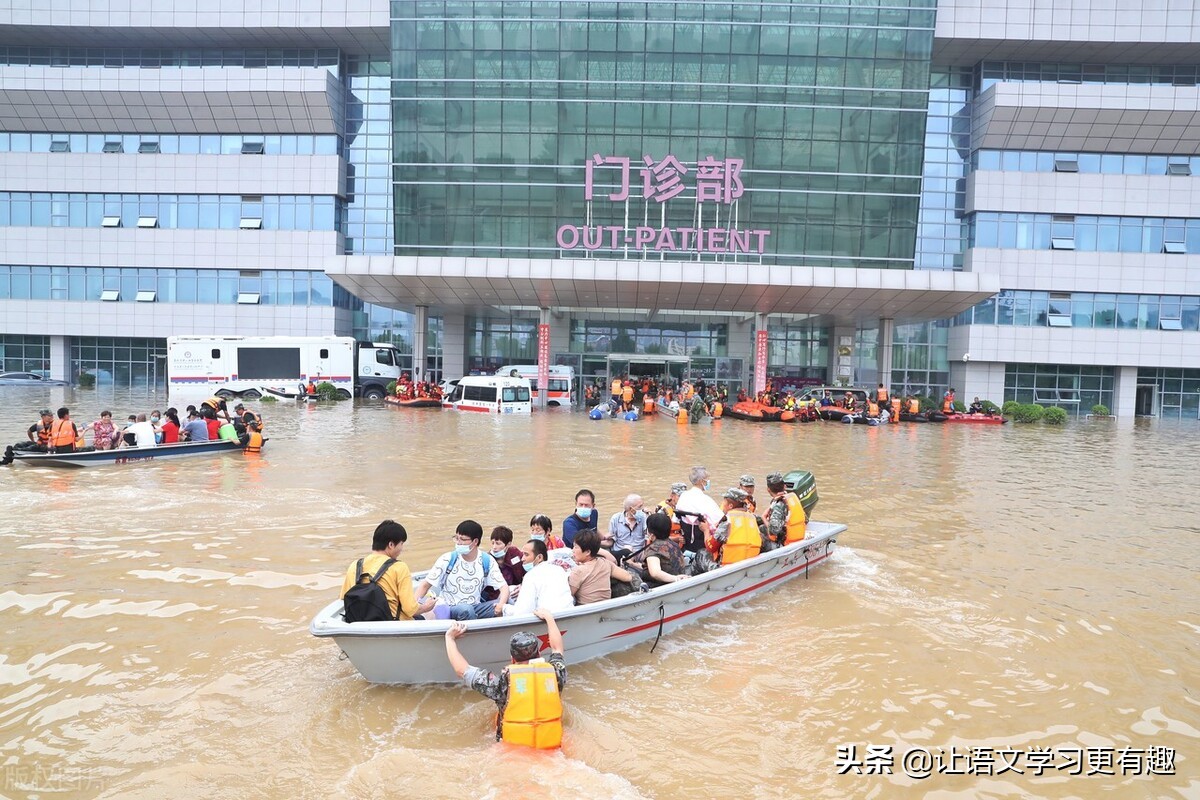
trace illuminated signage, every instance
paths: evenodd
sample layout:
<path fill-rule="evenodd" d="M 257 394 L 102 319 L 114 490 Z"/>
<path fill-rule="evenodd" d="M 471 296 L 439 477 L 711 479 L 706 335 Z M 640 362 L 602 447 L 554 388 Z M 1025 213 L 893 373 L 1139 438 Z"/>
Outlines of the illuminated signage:
<path fill-rule="evenodd" d="M 733 206 L 745 191 L 741 176 L 743 159 L 729 158 L 720 160 L 708 155 L 691 169 L 673 155 L 669 154 L 660 160 L 644 155 L 639 170 L 641 181 L 641 197 L 647 204 L 656 203 L 660 206 L 688 191 L 690 175 L 696 205 L 716 204 L 712 225 L 697 223 L 691 226 L 615 225 L 563 225 L 558 228 L 556 238 L 558 246 L 565 250 L 632 249 L 660 252 L 739 253 L 763 254 L 770 230 L 723 226 L 718 223 L 720 205 Z M 595 155 L 585 162 L 584 199 L 590 203 L 597 198 L 595 181 L 598 168 L 615 174 L 614 190 L 599 197 L 615 203 L 627 203 L 631 199 L 633 162 L 629 157 Z M 703 219 L 699 212 L 695 219 Z"/>

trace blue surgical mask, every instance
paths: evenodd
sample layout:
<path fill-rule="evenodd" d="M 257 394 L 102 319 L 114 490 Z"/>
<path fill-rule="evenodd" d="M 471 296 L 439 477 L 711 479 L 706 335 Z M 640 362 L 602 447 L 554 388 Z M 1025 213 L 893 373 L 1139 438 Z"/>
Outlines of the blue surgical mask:
<path fill-rule="evenodd" d="M 151 422 L 153 423 L 157 423 L 160 421 L 160 417 L 156 416 L 152 416 L 151 418 Z"/>
<path fill-rule="evenodd" d="M 506 555 L 507 549 L 505 546 L 500 546 L 495 548 L 490 551 L 492 555 L 499 557 Z"/>
<path fill-rule="evenodd" d="M 546 538 L 545 534 L 531 534 L 531 540 L 542 541 L 545 542 Z"/>
<path fill-rule="evenodd" d="M 712 480 L 706 480 L 705 484 L 704 485 L 704 491 L 708 491 L 710 487 L 711 481 Z"/>
<path fill-rule="evenodd" d="M 590 518 L 592 512 L 592 508 L 577 507 L 576 511 L 576 515 L 581 519 L 586 520 Z"/>
<path fill-rule="evenodd" d="M 522 564 L 525 572 L 531 571 L 536 565 L 532 563 L 526 562 Z"/>
<path fill-rule="evenodd" d="M 455 544 L 455 551 L 460 555 L 464 555 L 470 552 L 470 545 L 464 544 Z"/>

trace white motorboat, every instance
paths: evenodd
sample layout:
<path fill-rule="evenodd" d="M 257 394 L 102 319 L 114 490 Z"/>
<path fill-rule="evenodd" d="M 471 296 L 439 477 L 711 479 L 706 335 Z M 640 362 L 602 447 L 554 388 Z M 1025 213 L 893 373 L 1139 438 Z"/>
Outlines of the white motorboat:
<path fill-rule="evenodd" d="M 806 576 L 833 553 L 837 535 L 846 529 L 846 525 L 813 521 L 808 523 L 808 536 L 800 542 L 695 577 L 646 592 L 576 607 L 555 616 L 563 635 L 567 661 L 574 664 L 657 639 L 682 626 L 800 576 Z M 457 679 L 447 660 L 444 639 L 449 621 L 344 622 L 341 599 L 328 604 L 313 620 L 309 628 L 313 636 L 332 638 L 363 676 L 372 683 L 390 684 L 451 683 Z M 517 630 L 544 633 L 544 623 L 530 615 L 467 622 L 469 633 L 459 640 L 460 649 L 471 664 L 497 671 L 508 663 L 508 638 Z"/>

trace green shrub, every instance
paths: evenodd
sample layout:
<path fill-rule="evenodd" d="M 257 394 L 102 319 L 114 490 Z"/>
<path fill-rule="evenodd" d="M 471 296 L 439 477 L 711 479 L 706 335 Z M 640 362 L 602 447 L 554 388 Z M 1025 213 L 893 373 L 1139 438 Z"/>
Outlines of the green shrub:
<path fill-rule="evenodd" d="M 331 383 L 327 381 L 321 381 L 316 387 L 318 397 L 322 400 L 339 400 L 338 389 Z"/>
<path fill-rule="evenodd" d="M 982 406 L 985 412 L 990 415 L 993 415 L 1001 413 L 1000 407 L 990 401 L 984 400 L 982 402 Z"/>
<path fill-rule="evenodd" d="M 1102 404 L 1097 404 L 1092 406 L 1091 411 L 1092 415 L 1097 416 L 1110 416 L 1110 411 L 1108 407 Z"/>
<path fill-rule="evenodd" d="M 386 388 L 387 395 L 392 396 L 396 396 L 397 381 L 394 380 L 389 382 Z"/>
<path fill-rule="evenodd" d="M 1063 409 L 1059 407 L 1050 407 L 1045 409 L 1043 418 L 1046 423 L 1052 425 L 1061 425 L 1065 424 L 1068 418 L 1067 412 Z"/>
<path fill-rule="evenodd" d="M 964 413 L 967 411 L 967 407 L 964 402 L 959 400 L 955 400 L 953 404 L 954 410 L 959 413 Z"/>
<path fill-rule="evenodd" d="M 1021 404 L 1014 400 L 1009 400 L 1004 402 L 1001 410 L 1001 414 L 1006 417 L 1015 417 L 1020 409 Z"/>
<path fill-rule="evenodd" d="M 1045 412 L 1044 408 L 1036 404 L 1031 403 L 1018 405 L 1012 417 L 1018 422 L 1025 423 L 1031 423 L 1036 422 L 1042 418 Z"/>
<path fill-rule="evenodd" d="M 915 399 L 919 399 L 921 411 L 925 412 L 938 409 L 939 405 L 935 399 L 931 397 L 917 395 Z"/>
<path fill-rule="evenodd" d="M 96 384 L 96 374 L 84 372 L 79 375 L 78 380 L 78 386 L 81 388 L 93 388 Z"/>
<path fill-rule="evenodd" d="M 265 403 L 274 403 L 278 402 L 278 398 L 273 395 L 268 394 L 260 398 L 260 402 Z"/>

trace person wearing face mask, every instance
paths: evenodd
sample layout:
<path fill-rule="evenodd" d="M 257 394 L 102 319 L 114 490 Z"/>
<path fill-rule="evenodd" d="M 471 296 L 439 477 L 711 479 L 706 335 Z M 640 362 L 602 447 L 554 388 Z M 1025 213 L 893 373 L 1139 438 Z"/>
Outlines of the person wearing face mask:
<path fill-rule="evenodd" d="M 609 549 L 618 561 L 644 548 L 646 544 L 646 515 L 643 510 L 644 502 L 641 496 L 632 493 L 625 498 L 623 510 L 611 517 L 607 533 L 602 539 L 601 546 Z"/>
<path fill-rule="evenodd" d="M 689 488 L 681 494 L 676 504 L 676 512 L 684 539 L 683 551 L 694 555 L 704 549 L 705 539 L 715 531 L 718 524 L 724 516 L 722 509 L 706 492 L 710 482 L 706 467 L 699 465 L 692 467 L 689 473 Z"/>
<path fill-rule="evenodd" d="M 490 555 L 478 551 L 483 535 L 482 525 L 473 520 L 464 520 L 457 526 L 454 538 L 455 549 L 439 557 L 417 587 L 415 594 L 421 616 L 433 611 L 435 604 L 449 606 L 449 616 L 456 620 L 482 619 L 495 616 L 495 607 L 507 604 L 509 590 L 501 571 Z M 483 600 L 483 592 L 486 587 L 494 588 L 499 593 L 495 600 Z"/>
<path fill-rule="evenodd" d="M 538 514 L 533 516 L 530 521 L 530 539 L 545 542 L 548 551 L 569 547 L 562 539 L 553 534 L 552 529 L 553 523 L 547 515 Z"/>
<path fill-rule="evenodd" d="M 521 586 L 521 591 L 515 603 L 496 607 L 495 616 L 515 616 L 531 614 L 538 608 L 544 608 L 554 613 L 569 609 L 575 604 L 568 582 L 567 573 L 548 561 L 548 551 L 543 541 L 531 540 L 522 547 L 522 568 L 526 573 Z"/>
<path fill-rule="evenodd" d="M 569 547 L 573 545 L 575 535 L 582 530 L 598 527 L 599 514 L 595 507 L 595 494 L 590 490 L 585 488 L 579 490 L 575 496 L 576 511 L 562 523 L 562 540 L 565 546 Z"/>
<path fill-rule="evenodd" d="M 525 571 L 522 566 L 522 553 L 520 549 L 512 545 L 513 539 L 513 532 L 507 526 L 496 526 L 491 533 L 491 543 L 489 552 L 499 565 L 501 572 L 508 587 L 510 600 L 518 596 L 521 584 L 525 576 Z M 485 591 L 485 599 L 495 599 L 487 597 Z"/>

